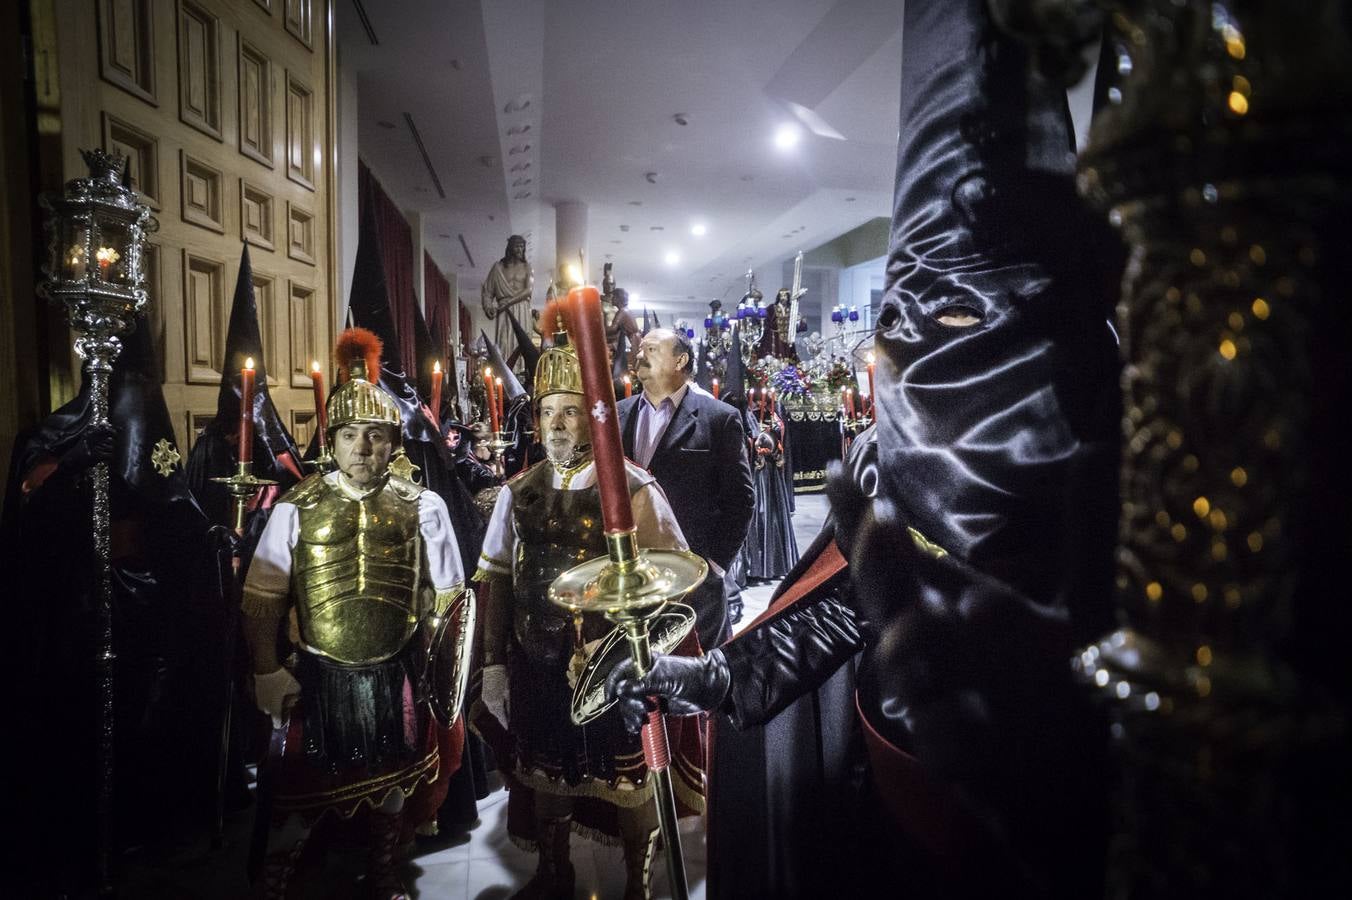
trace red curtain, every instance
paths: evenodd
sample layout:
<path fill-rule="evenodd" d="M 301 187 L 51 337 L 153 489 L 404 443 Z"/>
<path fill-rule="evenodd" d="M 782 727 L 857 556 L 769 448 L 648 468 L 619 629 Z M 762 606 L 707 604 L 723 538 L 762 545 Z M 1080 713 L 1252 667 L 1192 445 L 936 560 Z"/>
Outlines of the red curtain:
<path fill-rule="evenodd" d="M 400 344 L 397 356 L 406 374 L 415 377 L 417 371 L 415 350 L 412 339 L 414 324 L 414 310 L 417 299 L 413 284 L 414 262 L 411 227 L 398 208 L 364 163 L 359 162 L 359 205 L 365 201 L 372 206 L 386 284 L 387 298 Z M 359 208 L 359 216 L 365 212 Z"/>
<path fill-rule="evenodd" d="M 449 346 L 450 336 L 450 288 L 449 281 L 440 271 L 433 261 L 430 255 L 424 252 L 424 308 L 426 321 L 436 346 L 438 357 L 445 357 Z"/>

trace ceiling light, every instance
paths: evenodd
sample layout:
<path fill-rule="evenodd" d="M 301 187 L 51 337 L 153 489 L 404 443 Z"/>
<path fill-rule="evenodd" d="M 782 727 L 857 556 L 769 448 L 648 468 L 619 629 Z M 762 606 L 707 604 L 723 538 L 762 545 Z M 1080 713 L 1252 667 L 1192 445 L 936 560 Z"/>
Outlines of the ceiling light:
<path fill-rule="evenodd" d="M 629 293 L 630 302 L 637 302 L 641 300 L 641 294 L 636 291 Z"/>
<path fill-rule="evenodd" d="M 680 262 L 680 254 L 673 250 L 667 252 L 664 257 L 665 263 L 669 266 L 677 266 Z"/>
<path fill-rule="evenodd" d="M 802 135 L 802 129 L 794 123 L 786 123 L 779 126 L 774 135 L 774 142 L 776 147 L 782 150 L 792 149 L 799 141 Z"/>
<path fill-rule="evenodd" d="M 691 234 L 697 237 L 701 237 L 707 234 L 707 226 L 702 223 L 696 223 L 691 228 Z"/>

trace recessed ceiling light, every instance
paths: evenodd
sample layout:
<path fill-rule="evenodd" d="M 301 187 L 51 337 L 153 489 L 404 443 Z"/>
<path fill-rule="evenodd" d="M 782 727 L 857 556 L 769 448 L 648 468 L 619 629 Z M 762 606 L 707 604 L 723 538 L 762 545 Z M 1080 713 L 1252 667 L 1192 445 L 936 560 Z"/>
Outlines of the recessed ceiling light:
<path fill-rule="evenodd" d="M 513 199 L 520 200 L 528 199 L 532 195 L 530 191 L 519 191 L 513 195 Z"/>
<path fill-rule="evenodd" d="M 641 294 L 637 291 L 633 291 L 629 295 L 631 302 L 638 302 L 641 298 Z"/>
<path fill-rule="evenodd" d="M 671 250 L 672 251 L 667 251 L 664 257 L 664 262 L 669 266 L 677 266 L 680 262 L 680 255 L 677 251 Z"/>
<path fill-rule="evenodd" d="M 643 202 L 640 200 L 632 200 L 628 201 L 628 205 L 638 207 L 643 205 Z"/>
<path fill-rule="evenodd" d="M 664 226 L 657 225 L 655 226 L 650 226 L 650 231 L 664 231 Z"/>
<path fill-rule="evenodd" d="M 627 232 L 630 230 L 630 226 L 626 224 L 621 224 L 618 229 L 622 232 Z"/>
<path fill-rule="evenodd" d="M 784 123 L 778 127 L 774 135 L 775 146 L 782 150 L 792 149 L 800 141 L 802 134 L 802 129 L 794 123 Z"/>
<path fill-rule="evenodd" d="M 740 180 L 744 182 L 750 182 L 754 180 L 754 176 L 750 174 L 745 174 L 740 176 Z"/>
<path fill-rule="evenodd" d="M 509 136 L 516 136 L 528 133 L 531 129 L 531 124 L 519 124 L 511 127 L 507 129 L 506 134 Z"/>
<path fill-rule="evenodd" d="M 509 150 L 509 155 L 520 155 L 529 152 L 533 147 L 527 143 L 525 144 L 520 144 L 512 146 Z"/>
<path fill-rule="evenodd" d="M 702 223 L 697 223 L 691 226 L 691 234 L 697 237 L 701 237 L 707 234 L 707 226 Z"/>
<path fill-rule="evenodd" d="M 439 233 L 438 236 L 442 238 L 448 238 L 450 237 L 449 233 Z"/>
<path fill-rule="evenodd" d="M 644 174 L 644 176 L 646 181 L 651 184 L 656 184 L 659 176 L 657 172 L 651 171 Z"/>
<path fill-rule="evenodd" d="M 845 198 L 845 202 L 856 202 L 856 197 L 850 196 L 852 197 L 847 197 Z"/>
<path fill-rule="evenodd" d="M 379 127 L 392 130 L 396 127 L 394 123 L 385 120 L 381 120 L 376 123 Z"/>
<path fill-rule="evenodd" d="M 687 113 L 678 113 L 673 116 L 673 121 L 680 126 L 685 126 L 689 124 L 689 118 Z"/>
<path fill-rule="evenodd" d="M 612 239 L 609 243 L 616 244 L 622 244 L 622 241 L 618 239 Z"/>

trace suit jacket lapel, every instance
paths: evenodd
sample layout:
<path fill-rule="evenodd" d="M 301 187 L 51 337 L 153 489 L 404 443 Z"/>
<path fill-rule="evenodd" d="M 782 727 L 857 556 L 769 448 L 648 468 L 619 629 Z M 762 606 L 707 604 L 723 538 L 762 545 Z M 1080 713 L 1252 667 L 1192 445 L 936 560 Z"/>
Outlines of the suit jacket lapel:
<path fill-rule="evenodd" d="M 691 391 L 688 388 L 686 394 L 663 435 L 653 456 L 654 461 L 660 456 L 670 452 L 673 448 L 681 445 L 689 434 L 694 429 L 697 415 Z"/>
<path fill-rule="evenodd" d="M 622 417 L 622 449 L 627 459 L 634 459 L 635 453 L 637 423 L 640 411 L 640 406 L 643 402 L 641 395 L 637 402 L 629 405 Z"/>

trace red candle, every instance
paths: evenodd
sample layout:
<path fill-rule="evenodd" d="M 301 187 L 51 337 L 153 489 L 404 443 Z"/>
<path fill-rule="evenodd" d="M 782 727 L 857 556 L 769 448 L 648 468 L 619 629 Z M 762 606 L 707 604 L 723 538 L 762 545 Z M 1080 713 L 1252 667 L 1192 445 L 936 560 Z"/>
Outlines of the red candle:
<path fill-rule="evenodd" d="M 720 395 L 720 387 L 718 379 L 712 379 L 712 394 L 715 399 L 719 399 Z"/>
<path fill-rule="evenodd" d="M 435 361 L 432 376 L 432 383 L 431 400 L 433 421 L 440 427 L 440 423 L 439 419 L 441 407 L 443 380 L 444 376 L 440 362 Z"/>
<path fill-rule="evenodd" d="M 327 413 L 324 395 L 323 373 L 319 361 L 312 361 L 311 375 L 314 398 L 318 443 L 319 450 L 323 453 L 327 443 Z"/>
<path fill-rule="evenodd" d="M 629 375 L 623 376 L 624 394 L 625 398 L 628 399 L 632 396 L 632 381 Z"/>
<path fill-rule="evenodd" d="M 503 382 L 501 378 L 495 378 L 495 390 L 494 395 L 496 406 L 496 418 L 500 426 L 505 427 L 504 398 L 504 393 Z"/>
<path fill-rule="evenodd" d="M 590 412 L 591 437 L 605 530 L 609 533 L 629 532 L 635 529 L 610 369 L 599 292 L 594 286 L 573 288 L 569 293 L 571 335 L 578 355 L 586 404 Z"/>
<path fill-rule="evenodd" d="M 494 384 L 491 369 L 485 367 L 483 375 L 483 379 L 485 387 L 485 406 L 490 417 L 491 429 L 495 434 L 500 430 L 497 406 L 494 395 Z"/>
<path fill-rule="evenodd" d="M 245 359 L 244 366 L 241 370 L 240 415 L 238 434 L 238 460 L 242 463 L 252 463 L 253 421 L 253 402 L 255 370 L 253 357 Z"/>
<path fill-rule="evenodd" d="M 867 373 L 869 392 L 869 408 L 870 414 L 876 418 L 875 412 L 876 408 L 876 397 L 874 380 L 875 368 L 875 360 L 874 355 L 871 351 L 868 356 Z"/>
<path fill-rule="evenodd" d="M 854 418 L 856 413 L 854 401 L 854 388 L 846 388 L 846 407 L 849 418 Z"/>

